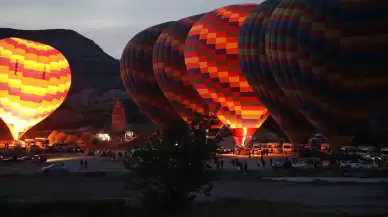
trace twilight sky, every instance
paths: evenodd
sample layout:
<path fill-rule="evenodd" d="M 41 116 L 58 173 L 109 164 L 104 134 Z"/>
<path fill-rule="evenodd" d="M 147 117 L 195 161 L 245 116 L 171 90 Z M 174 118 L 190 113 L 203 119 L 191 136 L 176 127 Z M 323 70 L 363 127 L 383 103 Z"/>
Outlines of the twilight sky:
<path fill-rule="evenodd" d="M 135 34 L 143 29 L 156 24 L 210 11 L 216 8 L 232 4 L 245 3 L 253 2 L 258 3 L 263 2 L 260 0 L 0 0 L 0 28 L 33 29 L 52 29 L 57 28 L 72 29 L 89 38 L 96 42 L 103 50 L 112 56 L 119 59 L 122 51 L 128 40 Z"/>

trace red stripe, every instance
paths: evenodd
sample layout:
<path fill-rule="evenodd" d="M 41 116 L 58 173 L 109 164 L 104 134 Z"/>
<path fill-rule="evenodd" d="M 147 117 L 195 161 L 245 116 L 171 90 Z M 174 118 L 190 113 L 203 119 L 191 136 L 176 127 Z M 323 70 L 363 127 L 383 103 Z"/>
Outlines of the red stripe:
<path fill-rule="evenodd" d="M 41 117 L 47 117 L 51 113 L 53 112 L 46 112 L 42 114 L 37 114 L 31 115 L 23 113 L 18 110 L 13 109 L 7 106 L 2 106 L 3 110 L 8 113 L 9 113 L 13 116 L 15 116 L 19 118 L 24 119 L 28 121 L 28 120 L 35 119 Z"/>
<path fill-rule="evenodd" d="M 28 47 L 24 44 L 18 42 L 10 38 L 7 38 L 2 40 L 11 45 L 15 46 L 15 48 L 17 48 L 22 49 L 34 54 L 41 56 L 47 56 L 60 54 L 60 52 L 50 46 L 49 50 L 38 50 L 34 48 L 30 47 Z M 34 45 L 39 45 L 48 46 L 48 45 L 41 43 L 29 40 L 23 39 L 29 43 L 36 44 Z"/>
<path fill-rule="evenodd" d="M 21 101 L 28 101 L 38 103 L 40 103 L 44 101 L 48 101 L 50 102 L 54 100 L 55 99 L 60 100 L 61 97 L 65 97 L 66 96 L 68 91 L 63 92 L 65 93 L 57 92 L 57 93 L 53 95 L 51 94 L 47 94 L 44 96 L 39 96 L 31 94 L 22 93 L 20 88 L 6 87 L 8 88 L 4 90 L 8 90 L 9 95 L 19 96 Z"/>

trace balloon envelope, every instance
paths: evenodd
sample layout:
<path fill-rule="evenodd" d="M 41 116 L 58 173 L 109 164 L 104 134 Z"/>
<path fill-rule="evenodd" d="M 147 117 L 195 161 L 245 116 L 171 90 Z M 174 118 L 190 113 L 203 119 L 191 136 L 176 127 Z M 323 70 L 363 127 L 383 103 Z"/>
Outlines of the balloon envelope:
<path fill-rule="evenodd" d="M 217 9 L 204 15 L 200 20 L 196 22 L 190 31 L 185 46 L 185 62 L 188 69 L 190 79 L 198 92 L 207 102 L 210 108 L 219 107 L 217 115 L 220 120 L 231 128 L 235 129 L 234 134 L 238 146 L 245 142 L 238 142 L 238 137 L 244 137 L 252 135 L 252 129 L 257 129 L 265 120 L 269 114 L 264 106 L 255 95 L 245 78 L 238 63 L 238 41 L 239 29 L 250 12 L 255 9 L 255 4 L 245 4 L 241 5 L 235 5 Z"/>
<path fill-rule="evenodd" d="M 141 111 L 145 113 L 160 130 L 165 130 L 174 128 L 180 126 L 182 120 L 161 91 L 156 79 L 152 64 L 153 52 L 155 43 L 162 32 L 171 22 L 156 25 L 142 31 L 136 35 L 129 41 L 124 50 L 120 61 L 121 75 L 125 88 Z"/>
<path fill-rule="evenodd" d="M 207 112 L 216 112 L 210 108 L 194 88 L 188 76 L 184 58 L 184 49 L 185 41 L 190 30 L 193 25 L 203 15 L 201 14 L 190 17 L 184 18 L 178 21 L 172 23 L 161 33 L 156 42 L 153 52 L 153 68 L 159 85 L 164 95 L 175 109 L 186 122 L 192 121 L 195 118 L 197 114 L 203 114 Z"/>
<path fill-rule="evenodd" d="M 288 100 L 276 82 L 274 77 L 268 64 L 265 49 L 265 38 L 268 21 L 274 9 L 281 0 L 267 0 L 260 4 L 255 9 L 247 18 L 241 28 L 239 38 L 239 62 L 243 72 L 248 82 L 260 100 L 266 107 L 270 111 L 271 115 L 288 137 L 294 143 L 299 143 L 305 140 L 308 140 L 310 136 L 314 135 L 315 129 L 302 115 L 297 107 Z"/>
<path fill-rule="evenodd" d="M 19 138 L 29 129 L 47 117 L 59 107 L 65 99 L 71 84 L 71 73 L 69 64 L 64 56 L 57 50 L 51 46 L 36 42 L 19 38 L 5 38 L 0 41 L 0 116 L 9 128 L 12 135 L 15 140 Z"/>
<path fill-rule="evenodd" d="M 387 13 L 388 2 L 383 0 L 348 1 L 331 0 L 284 0 L 276 7 L 269 21 L 266 42 L 267 54 L 277 82 L 287 97 L 297 105 L 308 120 L 335 145 L 337 150 L 343 143 L 350 142 L 355 134 L 364 128 L 365 124 L 374 114 L 379 104 L 386 99 L 388 91 L 388 66 L 386 62 L 388 58 L 388 17 Z"/>

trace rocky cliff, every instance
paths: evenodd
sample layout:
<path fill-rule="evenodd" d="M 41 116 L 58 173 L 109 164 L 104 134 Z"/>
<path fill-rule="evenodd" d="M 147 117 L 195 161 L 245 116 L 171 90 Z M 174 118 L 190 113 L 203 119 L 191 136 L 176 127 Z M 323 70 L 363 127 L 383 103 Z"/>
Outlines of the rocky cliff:
<path fill-rule="evenodd" d="M 120 99 L 126 107 L 128 122 L 147 122 L 148 120 L 138 112 L 137 106 L 133 103 L 129 96 L 126 92 L 121 81 L 119 67 L 119 61 L 106 54 L 100 47 L 91 40 L 74 31 L 70 30 L 57 29 L 53 30 L 20 30 L 4 28 L 0 28 L 0 39 L 10 37 L 19 37 L 47 44 L 57 49 L 62 52 L 69 62 L 72 73 L 72 83 L 69 94 L 62 106 L 49 117 L 30 130 L 76 128 L 88 125 L 96 125 L 101 128 L 110 124 L 112 107 L 116 99 Z M 1 134 L 8 134 L 8 130 L 1 123 Z"/>

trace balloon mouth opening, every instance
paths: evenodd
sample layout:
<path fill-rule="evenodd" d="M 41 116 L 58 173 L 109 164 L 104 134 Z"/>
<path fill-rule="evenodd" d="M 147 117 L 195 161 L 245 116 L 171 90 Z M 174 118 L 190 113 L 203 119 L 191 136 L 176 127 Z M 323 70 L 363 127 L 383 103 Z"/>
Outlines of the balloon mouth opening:
<path fill-rule="evenodd" d="M 243 147 L 247 146 L 247 143 L 251 140 L 252 136 L 255 132 L 258 129 L 254 128 L 234 128 L 236 129 L 232 129 L 232 134 L 237 147 Z"/>
<path fill-rule="evenodd" d="M 17 140 L 27 131 L 29 127 L 24 125 L 20 123 L 17 123 L 13 124 L 6 124 L 8 127 L 14 140 L 16 141 Z"/>

